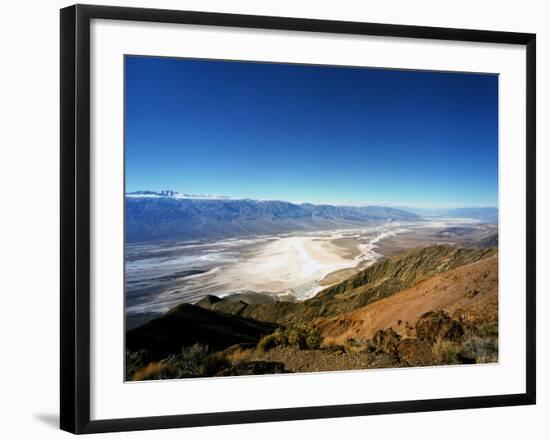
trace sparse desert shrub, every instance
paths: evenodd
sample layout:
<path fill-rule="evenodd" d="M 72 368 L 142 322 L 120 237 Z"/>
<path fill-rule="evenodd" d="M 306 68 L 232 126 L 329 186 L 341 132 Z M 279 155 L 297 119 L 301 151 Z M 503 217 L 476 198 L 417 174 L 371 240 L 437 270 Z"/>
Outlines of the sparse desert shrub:
<path fill-rule="evenodd" d="M 461 353 L 461 349 L 459 345 L 455 343 L 451 342 L 447 340 L 438 340 L 432 347 L 432 353 L 435 360 L 438 364 L 445 365 L 460 364 Z"/>
<path fill-rule="evenodd" d="M 246 360 L 252 351 L 252 350 L 256 348 L 256 344 L 242 344 L 238 345 L 235 345 L 223 351 L 227 360 L 232 363 L 240 362 L 241 361 Z"/>
<path fill-rule="evenodd" d="M 168 379 L 173 378 L 188 377 L 195 376 L 194 372 L 192 373 L 187 370 L 183 371 L 181 361 L 177 360 L 175 354 L 159 361 L 155 361 L 148 364 L 144 367 L 138 370 L 132 375 L 131 380 L 137 381 L 148 380 Z"/>
<path fill-rule="evenodd" d="M 149 380 L 156 379 L 160 379 L 163 371 L 167 366 L 162 362 L 151 362 L 146 366 L 136 371 L 132 375 L 131 380 L 136 381 Z"/>
<path fill-rule="evenodd" d="M 202 359 L 207 355 L 209 350 L 208 346 L 197 343 L 190 346 L 183 346 L 181 350 L 181 360 L 186 361 L 194 362 Z"/>
<path fill-rule="evenodd" d="M 401 337 L 391 328 L 383 330 L 378 330 L 374 335 L 372 339 L 372 343 L 375 347 L 375 351 L 380 353 L 384 353 L 396 356 L 398 352 L 398 348 Z"/>
<path fill-rule="evenodd" d="M 153 357 L 149 351 L 145 350 L 141 350 L 137 352 L 133 352 L 126 350 L 126 379 L 132 380 L 134 373 L 143 368 L 147 365 L 153 361 Z"/>
<path fill-rule="evenodd" d="M 366 342 L 364 351 L 367 353 L 373 353 L 377 350 L 377 346 L 376 345 L 372 339 L 368 339 Z"/>
<path fill-rule="evenodd" d="M 282 344 L 286 344 L 287 342 L 287 335 L 285 331 L 283 329 L 279 328 L 272 334 L 276 337 L 277 343 Z"/>
<path fill-rule="evenodd" d="M 257 346 L 260 351 L 265 352 L 270 350 L 279 345 L 280 343 L 278 342 L 279 338 L 274 334 L 270 334 L 270 335 L 265 336 L 261 339 L 260 340 Z"/>
<path fill-rule="evenodd" d="M 287 336 L 288 344 L 291 345 L 297 346 L 301 349 L 318 349 L 322 346 L 323 338 L 318 330 L 313 328 L 308 327 L 304 325 L 299 327 L 291 328 L 287 331 Z"/>
<path fill-rule="evenodd" d="M 346 351 L 346 347 L 342 345 L 337 344 L 334 340 L 324 340 L 321 347 L 327 350 L 333 351 L 338 354 L 345 353 Z"/>
<path fill-rule="evenodd" d="M 321 346 L 323 342 L 323 338 L 318 330 L 314 329 L 308 331 L 306 337 L 306 344 L 308 349 L 319 349 Z"/>
<path fill-rule="evenodd" d="M 213 376 L 231 366 L 231 362 L 227 358 L 223 352 L 215 352 L 211 353 L 208 345 L 197 344 L 182 347 L 180 355 L 171 355 L 166 358 L 159 361 L 151 362 L 132 373 L 131 380 L 144 380 L 167 379 L 196 377 Z"/>
<path fill-rule="evenodd" d="M 475 336 L 471 336 L 464 342 L 464 346 L 463 348 L 465 357 L 474 359 L 476 363 L 493 363 L 498 362 L 498 339 L 493 337 L 487 337 L 483 338 Z"/>
<path fill-rule="evenodd" d="M 465 332 L 463 327 L 459 321 L 453 319 L 445 323 L 441 329 L 439 333 L 439 337 L 443 340 L 454 341 L 459 341 L 463 337 Z"/>
<path fill-rule="evenodd" d="M 260 341 L 257 346 L 259 350 L 264 352 L 279 346 L 296 346 L 302 349 L 320 349 L 323 343 L 323 338 L 317 329 L 310 328 L 302 325 L 288 328 L 284 330 L 278 330 L 271 334 L 263 337 Z"/>
<path fill-rule="evenodd" d="M 216 352 L 205 357 L 202 362 L 203 374 L 205 376 L 213 376 L 222 371 L 231 367 L 231 362 L 227 358 L 222 352 Z"/>
<path fill-rule="evenodd" d="M 358 338 L 348 337 L 345 341 L 341 348 L 347 352 L 364 352 L 371 342 L 371 340 L 363 338 Z"/>
<path fill-rule="evenodd" d="M 302 349 L 307 348 L 306 335 L 305 331 L 300 328 L 290 328 L 285 332 L 288 345 L 300 347 L 298 348 Z"/>
<path fill-rule="evenodd" d="M 179 356 L 170 356 L 167 362 L 169 362 L 171 373 L 176 376 L 171 377 L 176 378 L 198 376 L 202 376 L 204 372 L 203 367 L 203 361 L 209 352 L 209 347 L 198 343 L 196 343 L 190 346 L 186 346 L 182 347 L 181 352 Z"/>
<path fill-rule="evenodd" d="M 481 322 L 471 326 L 470 330 L 476 335 L 481 338 L 498 338 L 498 321 L 488 321 L 486 322 Z"/>

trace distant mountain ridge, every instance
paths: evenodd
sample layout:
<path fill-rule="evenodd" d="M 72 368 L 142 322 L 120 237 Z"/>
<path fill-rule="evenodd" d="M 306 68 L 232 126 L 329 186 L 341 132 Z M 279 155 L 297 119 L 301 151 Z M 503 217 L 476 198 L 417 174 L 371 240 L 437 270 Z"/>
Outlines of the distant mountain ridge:
<path fill-rule="evenodd" d="M 433 208 L 402 208 L 404 209 L 422 216 L 429 217 L 438 217 L 461 218 L 476 219 L 485 222 L 498 223 L 498 207 L 462 207 L 460 208 L 441 208 L 437 209 Z"/>
<path fill-rule="evenodd" d="M 148 190 L 142 190 L 126 193 L 126 197 L 135 198 L 163 198 L 186 199 L 243 199 L 241 198 L 232 198 L 232 197 L 214 194 L 195 194 L 183 193 L 171 190 L 152 191 Z"/>
<path fill-rule="evenodd" d="M 200 195 L 196 196 L 169 191 L 140 191 L 126 194 L 126 242 L 138 242 L 231 237 L 232 236 L 266 234 L 350 227 L 379 222 L 414 220 L 421 219 L 417 214 L 400 209 L 378 206 L 347 206 L 317 205 L 308 203 L 298 204 L 284 201 L 240 199 L 211 195 Z"/>

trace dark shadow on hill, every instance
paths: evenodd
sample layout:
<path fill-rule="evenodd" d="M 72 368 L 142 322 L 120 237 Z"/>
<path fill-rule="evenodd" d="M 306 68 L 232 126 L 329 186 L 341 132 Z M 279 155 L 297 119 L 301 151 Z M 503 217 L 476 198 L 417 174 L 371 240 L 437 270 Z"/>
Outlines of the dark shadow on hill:
<path fill-rule="evenodd" d="M 236 344 L 247 343 L 252 343 L 256 344 L 263 335 L 271 333 L 278 325 L 258 321 L 217 311 L 204 309 L 190 304 L 183 304 L 174 308 L 162 316 L 128 332 L 126 336 L 126 349 L 135 352 L 141 350 L 148 350 L 153 358 L 163 358 L 170 354 L 179 352 L 182 346 L 189 346 L 197 343 L 207 346 L 211 349 L 220 350 Z"/>

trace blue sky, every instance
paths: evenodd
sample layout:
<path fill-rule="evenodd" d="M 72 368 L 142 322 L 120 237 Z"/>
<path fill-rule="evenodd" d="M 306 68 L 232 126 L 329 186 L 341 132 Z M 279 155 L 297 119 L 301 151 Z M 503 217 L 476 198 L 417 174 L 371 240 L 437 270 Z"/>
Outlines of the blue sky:
<path fill-rule="evenodd" d="M 125 62 L 126 191 L 167 189 L 196 194 L 217 194 L 238 197 L 343 204 L 380 204 L 427 207 L 496 206 L 498 201 L 498 77 L 494 75 L 431 72 L 181 59 L 127 56 Z"/>

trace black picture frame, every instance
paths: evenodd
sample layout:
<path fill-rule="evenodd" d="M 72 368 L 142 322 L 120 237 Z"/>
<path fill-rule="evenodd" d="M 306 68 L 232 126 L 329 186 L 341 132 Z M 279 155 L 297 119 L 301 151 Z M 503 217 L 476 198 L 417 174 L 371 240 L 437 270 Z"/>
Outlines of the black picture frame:
<path fill-rule="evenodd" d="M 413 412 L 536 404 L 536 298 L 535 294 L 536 222 L 535 162 L 536 128 L 536 34 L 352 22 L 276 17 L 103 6 L 75 5 L 60 10 L 60 74 L 61 108 L 60 114 L 61 146 L 61 223 L 61 275 L 60 427 L 75 434 L 262 422 Z M 526 46 L 526 161 L 527 165 L 526 254 L 526 392 L 515 394 L 405 401 L 212 413 L 188 414 L 120 419 L 90 420 L 90 131 L 90 23 L 91 19 L 123 20 L 314 32 L 510 44 Z"/>

